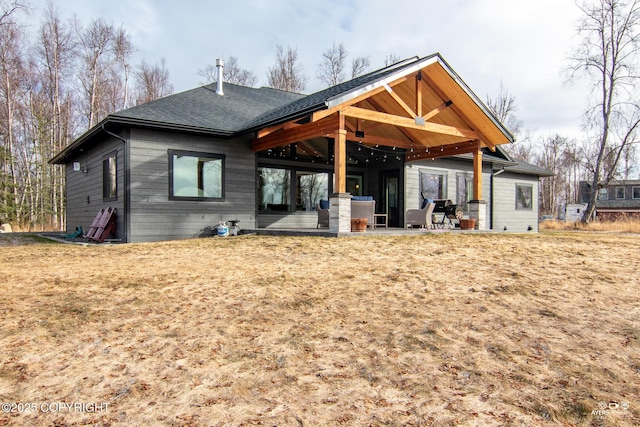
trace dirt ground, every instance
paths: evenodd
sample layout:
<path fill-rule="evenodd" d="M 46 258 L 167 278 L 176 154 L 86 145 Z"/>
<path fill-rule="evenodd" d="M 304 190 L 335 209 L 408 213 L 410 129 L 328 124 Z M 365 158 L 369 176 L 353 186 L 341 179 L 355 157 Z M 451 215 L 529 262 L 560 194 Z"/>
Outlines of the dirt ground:
<path fill-rule="evenodd" d="M 26 236 L 0 235 L 0 403 L 0 426 L 246 426 L 352 426 L 511 426 L 640 426 L 640 235 L 558 231 L 535 234 L 439 234 L 402 237 L 360 236 L 356 238 L 280 237 L 242 236 L 147 244 L 77 246 L 50 243 Z"/>

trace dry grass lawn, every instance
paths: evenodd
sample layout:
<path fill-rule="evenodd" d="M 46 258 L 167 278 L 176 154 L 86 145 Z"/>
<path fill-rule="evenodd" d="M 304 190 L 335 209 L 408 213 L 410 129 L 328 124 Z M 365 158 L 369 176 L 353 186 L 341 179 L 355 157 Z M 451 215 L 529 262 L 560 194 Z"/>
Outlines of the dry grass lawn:
<path fill-rule="evenodd" d="M 639 234 L 547 232 L 539 234 L 442 234 L 402 237 L 359 236 L 345 239 L 242 236 L 161 243 L 85 247 L 47 243 L 0 235 L 0 350 L 0 402 L 35 404 L 36 411 L 0 413 L 0 425 L 33 426 L 236 426 L 245 425 L 302 426 L 367 425 L 380 426 L 515 425 L 640 426 L 640 347 Z M 52 402 L 108 403 L 106 411 L 45 411 Z"/>

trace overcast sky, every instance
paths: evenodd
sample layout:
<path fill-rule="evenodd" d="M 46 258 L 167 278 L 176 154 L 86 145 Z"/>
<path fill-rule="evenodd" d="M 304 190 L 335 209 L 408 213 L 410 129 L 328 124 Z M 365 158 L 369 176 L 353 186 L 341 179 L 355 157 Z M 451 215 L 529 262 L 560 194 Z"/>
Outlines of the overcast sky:
<path fill-rule="evenodd" d="M 241 68 L 249 69 L 257 75 L 260 85 L 266 84 L 267 69 L 274 64 L 277 44 L 297 48 L 308 82 L 306 94 L 323 89 L 315 74 L 322 52 L 335 43 L 343 42 L 351 57 L 370 56 L 371 70 L 383 67 L 385 57 L 390 54 L 403 58 L 439 52 L 481 99 L 497 96 L 501 84 L 516 100 L 518 118 L 538 135 L 548 136 L 556 133 L 578 138 L 588 95 L 587 84 L 566 84 L 566 57 L 576 42 L 575 29 L 579 11 L 573 0 L 545 0 L 525 1 L 503 0 L 258 0 L 205 1 L 187 0 L 53 0 L 63 18 L 69 18 L 75 13 L 85 26 L 98 16 L 117 26 L 122 24 L 131 36 L 137 51 L 132 62 L 159 63 L 164 56 L 176 93 L 199 86 L 201 79 L 197 73 L 218 58 L 237 57 Z M 32 0 L 34 21 L 40 22 L 47 0 Z"/>

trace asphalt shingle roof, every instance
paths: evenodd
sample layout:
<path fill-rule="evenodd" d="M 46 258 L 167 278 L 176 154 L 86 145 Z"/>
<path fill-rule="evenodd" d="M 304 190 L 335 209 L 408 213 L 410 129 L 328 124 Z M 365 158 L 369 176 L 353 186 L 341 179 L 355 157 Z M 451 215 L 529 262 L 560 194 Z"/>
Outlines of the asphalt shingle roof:
<path fill-rule="evenodd" d="M 224 95 L 215 94 L 216 84 L 210 84 L 169 96 L 110 115 L 113 120 L 124 119 L 142 120 L 149 123 L 178 125 L 184 127 L 204 129 L 226 133 L 233 133 L 238 132 L 246 128 L 248 123 L 254 120 L 256 116 L 290 103 L 304 97 L 304 95 L 287 92 L 267 87 L 253 88 L 226 83 L 223 86 Z"/>
<path fill-rule="evenodd" d="M 397 72 L 414 64 L 421 58 L 415 57 L 355 78 L 345 82 L 325 89 L 273 110 L 265 113 L 257 117 L 247 125 L 246 130 L 253 130 L 261 127 L 265 127 L 275 122 L 281 121 L 285 118 L 294 118 L 299 117 L 311 111 L 316 111 L 321 109 L 329 99 L 363 86 Z M 436 54 L 421 59 L 430 58 L 438 54 Z"/>

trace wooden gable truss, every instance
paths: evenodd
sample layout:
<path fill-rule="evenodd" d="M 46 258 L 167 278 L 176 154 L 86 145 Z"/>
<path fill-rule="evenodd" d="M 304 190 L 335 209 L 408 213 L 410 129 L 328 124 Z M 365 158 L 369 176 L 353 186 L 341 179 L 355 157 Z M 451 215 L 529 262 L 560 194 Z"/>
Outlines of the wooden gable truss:
<path fill-rule="evenodd" d="M 474 153 L 474 199 L 481 200 L 482 158 L 482 148 L 487 147 L 493 151 L 497 145 L 512 142 L 512 137 L 486 110 L 459 78 L 440 61 L 435 61 L 416 71 L 388 82 L 381 82 L 370 89 L 351 96 L 342 97 L 336 106 L 327 101 L 327 108 L 281 124 L 259 130 L 251 147 L 256 152 L 319 137 L 334 139 L 334 161 L 335 191 L 340 194 L 346 191 L 346 140 L 362 143 L 367 146 L 383 146 L 405 149 L 405 160 L 432 159 L 467 153 Z"/>

